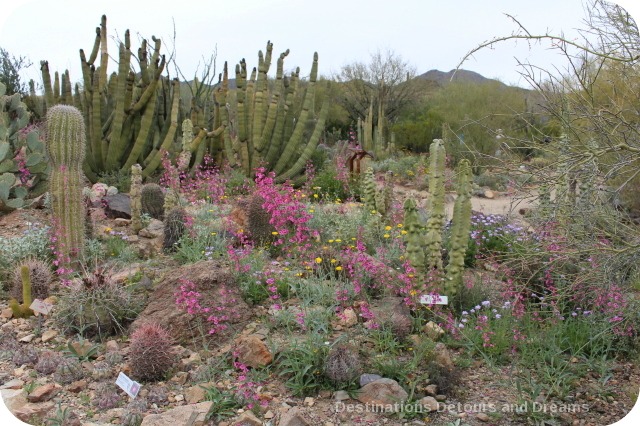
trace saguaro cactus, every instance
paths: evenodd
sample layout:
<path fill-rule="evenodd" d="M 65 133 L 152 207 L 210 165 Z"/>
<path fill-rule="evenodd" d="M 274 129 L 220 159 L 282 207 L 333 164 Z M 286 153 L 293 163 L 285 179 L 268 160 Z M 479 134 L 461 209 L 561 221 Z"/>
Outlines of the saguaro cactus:
<path fill-rule="evenodd" d="M 83 173 L 82 169 L 85 155 L 86 134 L 82 115 L 79 110 L 74 107 L 65 105 L 57 105 L 49 109 L 47 116 L 47 148 L 52 166 L 50 181 L 50 190 L 52 197 L 52 208 L 57 234 L 57 248 L 67 266 L 73 261 L 81 257 L 83 253 L 85 232 L 84 227 L 85 216 L 82 192 L 83 182 Z"/>

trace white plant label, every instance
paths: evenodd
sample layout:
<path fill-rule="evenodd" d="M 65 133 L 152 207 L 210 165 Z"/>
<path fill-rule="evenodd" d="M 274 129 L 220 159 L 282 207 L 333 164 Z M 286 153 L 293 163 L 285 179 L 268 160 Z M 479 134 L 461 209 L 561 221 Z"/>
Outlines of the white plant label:
<path fill-rule="evenodd" d="M 33 311 L 44 315 L 48 315 L 52 309 L 53 305 L 49 303 L 43 301 L 39 299 L 35 299 L 29 307 Z"/>
<path fill-rule="evenodd" d="M 448 296 L 438 295 L 440 296 L 424 295 L 420 297 L 420 303 L 432 305 L 432 304 L 439 305 L 448 305 Z"/>
<path fill-rule="evenodd" d="M 140 390 L 141 384 L 131 379 L 124 373 L 120 372 L 117 379 L 115 383 L 129 395 L 130 397 L 135 398 Z"/>

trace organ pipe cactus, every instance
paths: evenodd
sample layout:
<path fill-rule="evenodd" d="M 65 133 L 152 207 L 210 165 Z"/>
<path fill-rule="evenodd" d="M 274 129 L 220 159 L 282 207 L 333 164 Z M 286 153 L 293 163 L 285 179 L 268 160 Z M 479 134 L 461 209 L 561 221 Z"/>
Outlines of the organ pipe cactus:
<path fill-rule="evenodd" d="M 249 77 L 246 63 L 243 59 L 235 68 L 237 88 L 236 94 L 234 127 L 238 130 L 234 136 L 228 128 L 224 128 L 224 151 L 227 161 L 233 165 L 241 167 L 245 174 L 251 174 L 253 169 L 263 164 L 268 171 L 275 171 L 278 183 L 294 178 L 300 174 L 316 148 L 322 134 L 329 107 L 326 98 L 316 119 L 314 113 L 318 66 L 318 56 L 315 52 L 311 72 L 304 91 L 299 86 L 299 68 L 289 76 L 284 75 L 284 60 L 289 51 L 281 53 L 277 61 L 276 79 L 273 85 L 268 84 L 267 75 L 271 65 L 273 44 L 268 41 L 265 53 L 260 50 L 258 69 L 254 68 Z M 216 94 L 216 100 L 221 105 L 227 105 L 228 76 L 225 64 L 222 82 Z M 230 116 L 226 108 L 220 108 L 222 123 L 229 123 Z"/>
<path fill-rule="evenodd" d="M 420 223 L 419 217 L 415 200 L 408 198 L 404 204 L 404 228 L 407 232 L 406 245 L 406 254 L 411 266 L 419 273 L 424 272 L 426 264 L 424 245 L 424 230 Z"/>
<path fill-rule="evenodd" d="M 57 238 L 57 248 L 67 266 L 73 261 L 79 259 L 83 255 L 85 232 L 84 226 L 85 215 L 82 191 L 83 185 L 83 176 L 82 167 L 85 156 L 85 147 L 86 139 L 84 122 L 82 115 L 78 109 L 72 106 L 62 105 L 57 105 L 49 109 L 47 116 L 47 141 L 46 145 L 52 166 L 50 181 L 50 190 L 52 198 L 52 210 L 55 223 Z"/>
<path fill-rule="evenodd" d="M 458 163 L 458 180 L 457 197 L 454 205 L 449 252 L 449 262 L 446 268 L 445 289 L 445 293 L 450 296 L 455 295 L 462 286 L 462 275 L 464 268 L 465 255 L 468 246 L 472 211 L 471 204 L 472 188 L 473 184 L 472 177 L 471 165 L 468 160 L 464 159 Z"/>
<path fill-rule="evenodd" d="M 442 232 L 444 228 L 446 218 L 445 213 L 445 190 L 444 185 L 445 151 L 442 140 L 434 140 L 430 148 L 430 164 L 429 187 L 430 198 L 429 199 L 429 218 L 426 225 L 427 263 L 427 267 L 430 269 L 442 270 Z"/>
<path fill-rule="evenodd" d="M 365 172 L 362 183 L 363 185 L 363 201 L 367 210 L 370 211 L 376 211 L 376 202 L 375 198 L 376 192 L 376 186 L 374 174 L 373 170 L 370 166 Z"/>

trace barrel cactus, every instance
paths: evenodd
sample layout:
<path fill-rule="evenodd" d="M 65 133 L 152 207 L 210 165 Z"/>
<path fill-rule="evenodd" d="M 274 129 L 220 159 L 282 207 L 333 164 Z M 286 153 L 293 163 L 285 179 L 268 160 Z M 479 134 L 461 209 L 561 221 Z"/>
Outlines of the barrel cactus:
<path fill-rule="evenodd" d="M 176 207 L 167 213 L 164 228 L 164 233 L 163 248 L 166 250 L 171 251 L 175 250 L 186 229 L 186 213 L 184 209 L 180 207 Z"/>
<path fill-rule="evenodd" d="M 164 209 L 165 196 L 161 187 L 155 183 L 149 183 L 142 186 L 141 193 L 141 203 L 142 213 L 148 214 L 155 219 L 162 220 L 165 212 Z"/>
<path fill-rule="evenodd" d="M 331 349 L 325 361 L 325 375 L 332 381 L 336 383 L 347 383 L 355 379 L 360 375 L 362 366 L 357 350 L 353 346 L 342 344 L 338 344 Z"/>
<path fill-rule="evenodd" d="M 172 340 L 168 332 L 160 326 L 152 323 L 140 325 L 131 336 L 131 342 L 129 350 L 129 362 L 132 372 L 132 376 L 139 380 L 149 381 L 162 380 L 174 365 L 176 361 L 175 356 L 171 350 Z"/>
<path fill-rule="evenodd" d="M 82 192 L 83 186 L 83 164 L 85 156 L 85 148 L 86 138 L 84 120 L 78 108 L 66 105 L 57 105 L 49 109 L 47 116 L 47 141 L 46 145 L 52 166 L 50 181 L 50 190 L 52 197 L 52 209 L 57 237 L 57 249 L 64 264 L 68 266 L 74 261 L 81 259 L 84 251 L 85 227 L 85 211 Z"/>

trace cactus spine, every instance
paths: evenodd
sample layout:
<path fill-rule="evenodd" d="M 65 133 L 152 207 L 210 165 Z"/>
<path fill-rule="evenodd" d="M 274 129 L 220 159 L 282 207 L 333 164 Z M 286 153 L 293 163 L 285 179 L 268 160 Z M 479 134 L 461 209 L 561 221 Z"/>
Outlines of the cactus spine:
<path fill-rule="evenodd" d="M 131 211 L 131 225 L 133 232 L 138 233 L 142 228 L 141 216 L 142 210 L 141 198 L 142 184 L 142 167 L 138 164 L 134 164 L 131 168 L 131 185 L 130 189 Z"/>
<path fill-rule="evenodd" d="M 13 312 L 13 316 L 16 318 L 26 318 L 34 315 L 34 312 L 29 308 L 32 302 L 30 273 L 28 265 L 22 265 L 20 271 L 21 271 L 22 287 L 22 295 L 23 303 L 20 305 L 16 299 L 12 299 L 9 301 L 9 305 Z"/>
<path fill-rule="evenodd" d="M 468 160 L 464 159 L 458 163 L 458 180 L 457 197 L 454 206 L 449 255 L 449 262 L 446 269 L 445 291 L 447 295 L 455 295 L 462 286 L 462 273 L 464 269 L 465 254 L 468 246 L 471 223 L 471 212 L 472 178 L 471 165 Z"/>
<path fill-rule="evenodd" d="M 47 148 L 52 165 L 50 181 L 50 190 L 52 197 L 52 209 L 58 236 L 58 250 L 67 264 L 82 257 L 84 248 L 85 228 L 84 224 L 85 216 L 82 191 L 83 183 L 83 174 L 82 169 L 85 156 L 85 146 L 86 140 L 84 123 L 82 115 L 79 110 L 74 107 L 65 105 L 56 105 L 47 112 Z"/>
<path fill-rule="evenodd" d="M 444 182 L 445 156 L 445 150 L 442 140 L 434 140 L 430 148 L 430 159 L 429 194 L 430 192 L 429 205 L 429 218 L 426 225 L 427 260 L 427 268 L 431 269 L 442 270 L 442 232 L 444 228 L 446 218 L 444 202 L 445 195 Z"/>

